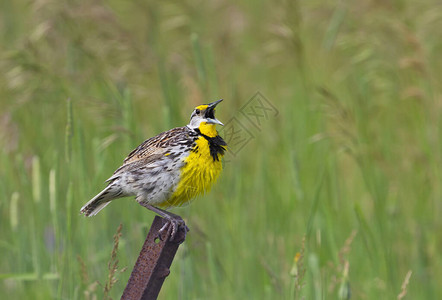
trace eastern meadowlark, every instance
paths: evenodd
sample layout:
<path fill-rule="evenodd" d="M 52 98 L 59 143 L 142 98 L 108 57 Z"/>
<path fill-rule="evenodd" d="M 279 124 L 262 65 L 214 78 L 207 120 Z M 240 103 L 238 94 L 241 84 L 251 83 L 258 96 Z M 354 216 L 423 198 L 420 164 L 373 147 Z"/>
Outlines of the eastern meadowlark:
<path fill-rule="evenodd" d="M 87 216 L 94 216 L 114 199 L 130 196 L 135 196 L 138 203 L 164 217 L 167 221 L 162 230 L 172 225 L 172 239 L 180 225 L 185 225 L 180 217 L 160 208 L 166 209 L 175 206 L 180 206 L 188 202 L 195 197 L 209 190 L 212 185 L 218 178 L 222 170 L 222 164 L 221 160 L 226 150 L 227 144 L 218 134 L 216 130 L 216 124 L 223 125 L 214 115 L 216 105 L 220 103 L 222 99 L 211 103 L 198 106 L 193 111 L 188 125 L 166 131 L 145 141 L 130 153 L 123 163 L 106 182 L 108 182 L 108 186 L 82 207 L 80 212 Z"/>

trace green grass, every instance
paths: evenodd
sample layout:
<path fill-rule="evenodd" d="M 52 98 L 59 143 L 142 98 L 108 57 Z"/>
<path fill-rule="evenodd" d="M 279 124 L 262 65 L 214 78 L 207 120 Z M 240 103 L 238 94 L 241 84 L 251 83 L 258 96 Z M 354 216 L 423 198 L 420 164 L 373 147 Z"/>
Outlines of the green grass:
<path fill-rule="evenodd" d="M 349 299 L 394 299 L 405 294 L 407 299 L 434 299 L 442 293 L 441 215 L 442 209 L 442 132 L 442 86 L 439 75 L 442 71 L 442 10 L 436 1 L 349 2 L 323 1 L 205 1 L 41 1 L 0 1 L 0 225 L 0 294 L 11 299 L 84 299 L 120 297 L 154 215 L 130 199 L 117 200 L 93 219 L 79 216 L 79 208 L 105 186 L 104 182 L 121 163 L 123 158 L 143 140 L 169 128 L 185 125 L 194 106 L 224 97 L 216 116 L 225 123 L 235 116 L 255 137 L 235 156 L 229 154 L 222 177 L 209 194 L 174 212 L 183 216 L 191 230 L 185 243 L 180 247 L 159 298 L 168 299 Z M 258 90 L 280 111 L 263 122 L 259 131 L 239 111 Z M 113 239 L 119 225 L 123 224 L 116 258 Z M 111 267 L 117 261 L 121 273 Z"/>

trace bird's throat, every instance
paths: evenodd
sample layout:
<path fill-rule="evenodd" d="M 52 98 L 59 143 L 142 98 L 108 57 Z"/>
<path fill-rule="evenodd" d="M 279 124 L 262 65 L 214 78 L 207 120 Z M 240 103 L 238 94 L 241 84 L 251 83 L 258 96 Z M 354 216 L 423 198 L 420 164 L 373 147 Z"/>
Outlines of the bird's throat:
<path fill-rule="evenodd" d="M 199 131 L 202 132 L 200 133 L 209 137 L 215 137 L 218 135 L 216 129 L 216 125 L 214 124 L 209 124 L 206 122 L 202 122 L 199 127 Z"/>

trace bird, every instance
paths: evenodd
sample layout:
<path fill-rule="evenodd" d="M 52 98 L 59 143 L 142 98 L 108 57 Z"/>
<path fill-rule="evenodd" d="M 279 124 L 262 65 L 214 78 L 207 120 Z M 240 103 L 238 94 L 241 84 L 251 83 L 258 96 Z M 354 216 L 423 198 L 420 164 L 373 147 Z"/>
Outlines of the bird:
<path fill-rule="evenodd" d="M 80 213 L 88 217 L 96 215 L 113 200 L 124 197 L 135 196 L 135 200 L 141 205 L 163 217 L 166 221 L 159 233 L 166 231 L 172 225 L 171 236 L 171 241 L 181 226 L 185 226 L 185 234 L 188 229 L 181 217 L 168 211 L 169 208 L 180 206 L 187 203 L 196 197 L 209 191 L 211 187 L 217 180 L 223 168 L 222 159 L 227 149 L 227 145 L 216 129 L 216 125 L 225 125 L 215 118 L 215 108 L 223 99 L 200 105 L 194 108 L 188 125 L 171 129 L 146 140 L 136 148 L 124 159 L 123 163 L 106 182 L 107 186 L 81 208 Z"/>

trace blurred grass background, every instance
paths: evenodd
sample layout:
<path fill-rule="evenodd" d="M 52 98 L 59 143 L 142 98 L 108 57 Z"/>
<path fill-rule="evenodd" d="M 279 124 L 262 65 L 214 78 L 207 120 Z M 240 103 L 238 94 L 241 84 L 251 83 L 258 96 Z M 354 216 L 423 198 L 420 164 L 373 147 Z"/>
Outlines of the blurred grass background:
<path fill-rule="evenodd" d="M 442 75 L 442 6 L 436 1 L 399 0 L 393 1 L 164 1 L 21 0 L 0 2 L 0 225 L 0 292 L 7 299 L 87 299 L 120 298 L 154 215 L 129 198 L 115 201 L 96 217 L 87 220 L 78 214 L 81 206 L 104 187 L 104 182 L 121 163 L 123 158 L 142 141 L 165 130 L 186 124 L 194 106 L 224 97 L 216 115 L 223 123 L 231 119 L 258 90 L 280 111 L 278 117 L 267 120 L 251 142 L 227 163 L 220 180 L 208 195 L 174 211 L 184 217 L 191 230 L 185 243 L 181 246 L 159 297 L 163 299 L 352 299 L 402 299 L 435 299 L 442 294 L 442 218 L 441 149 Z M 117 257 L 120 269 L 127 266 L 127 271 L 114 274 L 118 280 L 106 293 L 113 238 L 119 224 L 123 224 Z"/>

